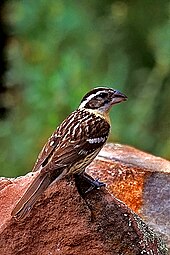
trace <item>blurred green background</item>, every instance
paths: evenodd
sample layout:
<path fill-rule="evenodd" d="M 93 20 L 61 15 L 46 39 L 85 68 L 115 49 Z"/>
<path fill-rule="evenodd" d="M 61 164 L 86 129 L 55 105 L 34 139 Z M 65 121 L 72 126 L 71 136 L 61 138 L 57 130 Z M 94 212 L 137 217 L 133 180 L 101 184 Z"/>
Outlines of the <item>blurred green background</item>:
<path fill-rule="evenodd" d="M 98 86 L 108 86 L 118 89 L 127 95 L 129 99 L 126 103 L 114 107 L 111 112 L 112 126 L 110 141 L 131 145 L 159 156 L 170 159 L 170 122 L 169 118 L 170 100 L 170 2 L 165 0 L 104 1 L 92 0 L 56 0 L 29 0 L 17 1 L 6 1 L 3 11 L 3 16 L 5 23 L 8 27 L 9 39 L 5 49 L 8 62 L 8 69 L 5 74 L 4 83 L 8 89 L 3 99 L 4 103 L 12 108 L 6 119 L 0 120 L 0 176 L 15 176 L 23 174 L 31 170 L 38 153 L 47 139 L 59 123 L 73 110 L 77 107 L 83 95 L 92 88 Z"/>

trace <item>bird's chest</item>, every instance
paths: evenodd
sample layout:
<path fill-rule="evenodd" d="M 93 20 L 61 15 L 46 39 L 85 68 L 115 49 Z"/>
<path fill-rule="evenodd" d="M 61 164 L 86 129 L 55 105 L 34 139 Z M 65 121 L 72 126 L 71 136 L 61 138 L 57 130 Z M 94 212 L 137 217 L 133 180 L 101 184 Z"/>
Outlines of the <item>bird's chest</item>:
<path fill-rule="evenodd" d="M 79 174 L 84 171 L 86 167 L 90 164 L 97 155 L 101 149 L 103 147 L 99 148 L 86 156 L 85 158 L 80 160 L 74 164 L 74 165 L 70 167 L 68 174 L 68 175 L 70 174 L 74 174 L 79 173 Z"/>

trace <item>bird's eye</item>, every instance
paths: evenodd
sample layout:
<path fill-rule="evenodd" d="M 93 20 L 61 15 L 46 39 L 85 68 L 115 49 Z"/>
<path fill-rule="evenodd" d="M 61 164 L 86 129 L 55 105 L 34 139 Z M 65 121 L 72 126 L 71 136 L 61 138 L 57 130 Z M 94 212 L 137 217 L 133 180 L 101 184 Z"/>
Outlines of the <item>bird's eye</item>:
<path fill-rule="evenodd" d="M 107 93 L 103 92 L 101 94 L 100 92 L 100 97 L 103 98 L 105 98 L 107 95 Z"/>

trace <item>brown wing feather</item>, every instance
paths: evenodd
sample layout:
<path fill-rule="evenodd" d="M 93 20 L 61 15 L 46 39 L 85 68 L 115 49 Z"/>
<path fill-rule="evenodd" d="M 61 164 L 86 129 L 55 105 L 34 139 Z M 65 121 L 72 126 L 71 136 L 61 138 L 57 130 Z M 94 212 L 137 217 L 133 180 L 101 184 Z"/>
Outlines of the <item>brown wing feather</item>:
<path fill-rule="evenodd" d="M 69 167 L 77 161 L 81 160 L 94 151 L 99 148 L 105 143 L 108 136 L 110 125 L 103 119 L 85 111 L 81 110 L 77 110 L 67 117 L 54 133 L 52 135 L 41 151 L 35 164 L 32 171 L 40 170 L 40 166 L 43 172 L 48 171 L 53 172 L 54 170 L 56 171 L 62 167 Z M 89 143 L 88 139 L 98 138 L 103 137 L 105 140 L 99 142 Z M 75 123 L 77 124 L 75 129 Z"/>
<path fill-rule="evenodd" d="M 32 170 L 33 172 L 38 171 L 40 167 L 52 154 L 55 150 L 57 146 L 60 139 L 59 135 L 58 137 L 56 130 L 48 140 L 39 154 L 36 162 Z"/>
<path fill-rule="evenodd" d="M 78 112 L 74 112 L 74 116 L 72 116 L 73 121 L 68 127 L 64 126 L 69 122 L 65 121 L 59 126 L 57 133 L 60 138 L 56 147 L 48 157 L 48 161 L 45 167 L 44 164 L 42 171 L 47 171 L 52 173 L 55 172 L 55 175 L 58 175 L 57 172 L 59 170 L 63 167 L 69 168 L 73 165 L 79 161 L 84 159 L 88 155 L 101 148 L 102 148 L 107 139 L 109 132 L 110 125 L 103 119 L 99 117 L 94 116 L 90 113 L 82 113 L 85 117 L 85 121 L 79 121 L 78 124 L 76 117 L 80 118 L 80 112 L 76 111 Z M 57 134 L 55 133 L 51 136 L 53 137 Z M 76 129 L 75 126 L 76 122 L 77 124 Z M 83 120 L 83 116 L 82 116 L 81 120 Z M 94 120 L 95 117 L 95 122 Z"/>
<path fill-rule="evenodd" d="M 103 146 L 106 141 L 109 131 L 110 126 L 104 119 L 95 116 L 91 113 L 86 112 L 78 110 L 72 113 L 59 127 L 53 134 L 45 145 L 40 153 L 37 161 L 34 166 L 33 171 L 40 171 L 40 174 L 36 178 L 13 210 L 12 215 L 21 218 L 26 214 L 29 209 L 33 206 L 37 199 L 44 190 L 49 186 L 52 181 L 56 179 L 58 180 L 64 177 L 67 173 L 72 174 L 69 170 L 73 166 L 78 164 L 78 162 L 82 161 L 88 156 L 92 154 L 96 156 L 95 152 L 98 152 Z M 83 162 L 84 169 L 90 162 L 90 158 L 89 156 L 87 163 Z M 81 171 L 81 167 L 79 166 Z"/>

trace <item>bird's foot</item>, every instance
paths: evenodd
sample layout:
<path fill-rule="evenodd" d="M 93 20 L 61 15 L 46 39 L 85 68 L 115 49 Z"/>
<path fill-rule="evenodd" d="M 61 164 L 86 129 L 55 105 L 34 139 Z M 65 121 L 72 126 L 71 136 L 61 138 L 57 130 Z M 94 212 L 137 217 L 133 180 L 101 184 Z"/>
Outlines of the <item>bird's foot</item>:
<path fill-rule="evenodd" d="M 84 192 L 87 193 L 93 190 L 94 189 L 100 189 L 100 187 L 105 186 L 106 186 L 106 184 L 102 182 L 98 181 L 98 179 L 96 179 L 90 183 L 91 185 L 91 187 L 90 187 Z"/>
<path fill-rule="evenodd" d="M 97 179 L 92 178 L 91 176 L 84 172 L 84 173 L 81 174 L 82 178 L 90 184 L 90 187 L 84 192 L 87 193 L 93 190 L 94 189 L 98 189 L 103 186 L 106 186 L 106 184 L 102 182 L 101 182 Z"/>

